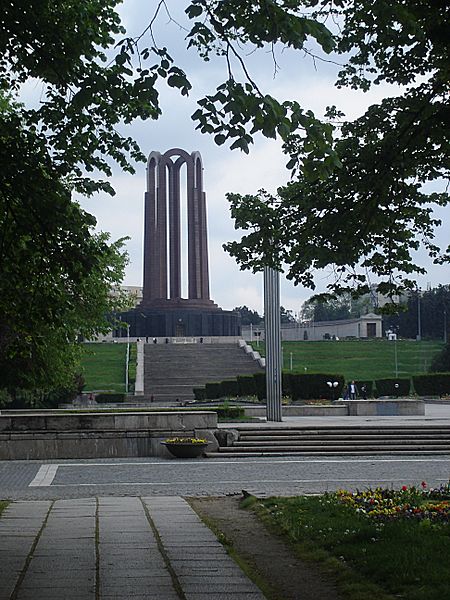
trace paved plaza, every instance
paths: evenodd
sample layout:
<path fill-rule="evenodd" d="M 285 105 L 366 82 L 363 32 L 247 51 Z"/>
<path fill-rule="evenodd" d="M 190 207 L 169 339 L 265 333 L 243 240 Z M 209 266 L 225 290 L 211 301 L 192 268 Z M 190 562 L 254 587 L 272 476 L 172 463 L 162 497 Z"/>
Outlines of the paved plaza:
<path fill-rule="evenodd" d="M 13 501 L 0 518 L 0 600 L 70 600 L 127 598 L 168 600 L 177 599 L 257 600 L 265 598 L 228 555 L 216 537 L 201 521 L 184 498 L 192 496 L 217 496 L 241 493 L 243 489 L 256 495 L 291 495 L 379 485 L 398 487 L 402 485 L 419 485 L 424 480 L 433 487 L 450 479 L 450 456 L 397 456 L 360 457 L 356 456 L 315 458 L 306 456 L 173 460 L 156 458 L 37 461 L 0 461 L 0 480 L 1 498 Z M 429 407 L 426 417 L 405 419 L 424 423 L 450 423 L 450 405 Z M 295 423 L 296 419 L 285 419 L 284 424 Z M 393 424 L 401 421 L 394 417 L 388 420 Z M 377 419 L 368 418 L 363 421 L 375 423 Z M 340 417 L 334 421 L 336 425 L 343 423 Z"/>
<path fill-rule="evenodd" d="M 0 600 L 31 600 L 107 600 L 133 598 L 144 600 L 206 600 L 211 598 L 229 600 L 263 600 L 264 597 L 228 555 L 213 533 L 204 525 L 185 500 L 179 497 L 107 498 L 100 497 L 80 500 L 36 501 L 16 502 L 9 506 L 0 520 L 0 558 L 2 569 L 0 584 Z"/>

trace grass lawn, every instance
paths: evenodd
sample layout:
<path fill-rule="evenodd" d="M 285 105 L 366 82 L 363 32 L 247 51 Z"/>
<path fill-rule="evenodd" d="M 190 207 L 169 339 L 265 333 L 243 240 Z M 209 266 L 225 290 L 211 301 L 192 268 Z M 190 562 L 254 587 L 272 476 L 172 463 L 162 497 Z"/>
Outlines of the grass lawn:
<path fill-rule="evenodd" d="M 339 493 L 315 497 L 273 498 L 255 501 L 253 505 L 260 517 L 271 527 L 287 536 L 299 556 L 305 560 L 318 561 L 337 578 L 338 584 L 347 600 L 380 600 L 390 598 L 403 598 L 409 600 L 442 600 L 450 597 L 450 492 L 448 486 L 442 486 L 443 494 L 421 498 L 422 491 L 412 488 L 395 492 L 391 490 L 367 490 L 361 494 Z M 425 489 L 424 495 L 434 493 Z"/>
<path fill-rule="evenodd" d="M 90 343 L 83 345 L 82 369 L 86 384 L 85 389 L 89 391 L 98 390 L 120 392 L 125 392 L 125 377 L 126 343 Z"/>
<path fill-rule="evenodd" d="M 415 374 L 426 372 L 433 358 L 443 347 L 443 342 L 435 341 L 424 341 L 400 340 L 396 342 L 383 339 L 375 340 L 357 340 L 290 342 L 282 342 L 284 370 L 290 370 L 291 353 L 293 371 L 300 372 L 316 372 L 342 374 L 346 380 L 354 379 L 371 380 L 395 377 L 397 368 L 398 377 L 409 377 Z M 254 342 L 252 346 L 264 356 L 264 347 L 262 343 L 257 347 Z"/>

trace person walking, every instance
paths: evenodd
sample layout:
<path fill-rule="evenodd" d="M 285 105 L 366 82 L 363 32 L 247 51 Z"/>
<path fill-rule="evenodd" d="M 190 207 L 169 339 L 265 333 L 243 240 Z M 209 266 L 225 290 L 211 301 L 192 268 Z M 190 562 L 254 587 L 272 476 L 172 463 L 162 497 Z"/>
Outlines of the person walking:
<path fill-rule="evenodd" d="M 350 400 L 355 400 L 357 399 L 358 391 L 356 384 L 354 380 L 353 380 L 349 383 L 348 388 L 348 396 Z"/>

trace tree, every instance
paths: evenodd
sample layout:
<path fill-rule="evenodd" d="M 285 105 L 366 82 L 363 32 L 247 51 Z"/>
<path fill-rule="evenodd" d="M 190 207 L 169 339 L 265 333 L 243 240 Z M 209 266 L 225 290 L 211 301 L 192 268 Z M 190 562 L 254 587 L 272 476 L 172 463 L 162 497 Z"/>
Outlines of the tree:
<path fill-rule="evenodd" d="M 79 349 L 76 343 L 79 336 L 90 338 L 108 329 L 106 315 L 110 311 L 121 306 L 122 300 L 109 298 L 110 287 L 121 281 L 127 258 L 121 249 L 123 240 L 110 244 L 106 234 L 93 234 L 95 219 L 71 200 L 70 188 L 58 177 L 52 158 L 33 131 L 21 128 L 21 120 L 10 104 L 0 120 L 0 260 L 0 388 L 15 390 L 19 388 L 48 391 L 57 387 L 72 386 L 77 367 Z"/>
<path fill-rule="evenodd" d="M 444 180 L 443 191 L 449 174 L 450 129 L 446 93 L 450 64 L 447 40 L 449 33 L 449 7 L 439 2 L 344 2 L 313 2 L 317 16 L 337 16 L 342 27 L 336 38 L 337 53 L 352 53 L 339 75 L 337 84 L 366 90 L 373 84 L 387 82 L 404 86 L 402 94 L 370 107 L 364 115 L 352 122 L 342 120 L 343 115 L 333 107 L 328 111 L 328 118 L 339 122 L 339 133 L 320 158 L 316 147 L 301 135 L 291 134 L 286 140 L 285 148 L 291 157 L 289 164 L 298 177 L 275 197 L 263 191 L 253 196 L 229 195 L 232 214 L 238 227 L 250 232 L 239 241 L 224 245 L 244 268 L 259 270 L 266 264 L 279 269 L 284 262 L 288 267 L 288 278 L 314 289 L 314 270 L 333 265 L 336 278 L 328 287 L 331 292 L 340 293 L 349 287 L 360 293 L 368 291 L 365 274 L 366 268 L 380 278 L 379 292 L 390 295 L 415 285 L 409 276 L 426 271 L 416 264 L 412 255 L 422 241 L 435 263 L 448 262 L 450 247 L 443 254 L 433 242 L 434 228 L 439 222 L 432 215 L 432 204 L 445 205 L 450 200 L 447 192 L 430 192 L 425 184 Z M 329 166 L 328 177 L 322 170 Z M 341 163 L 336 168 L 336 155 Z"/>
<path fill-rule="evenodd" d="M 268 263 L 279 269 L 283 260 L 290 266 L 289 277 L 313 287 L 313 269 L 333 263 L 340 278 L 333 287 L 337 291 L 351 283 L 363 284 L 362 275 L 347 271 L 360 263 L 386 279 L 384 292 L 395 289 L 394 269 L 407 274 L 419 271 L 409 253 L 417 247 L 416 235 L 421 235 L 434 260 L 446 260 L 432 242 L 434 221 L 428 203 L 447 204 L 448 194 L 427 193 L 421 185 L 448 175 L 448 124 L 445 100 L 448 78 L 448 6 L 436 0 L 389 2 L 309 0 L 193 0 L 186 5 L 188 46 L 207 62 L 214 56 L 222 57 L 226 70 L 223 84 L 200 100 L 192 117 L 200 131 L 213 135 L 215 142 L 248 152 L 255 134 L 283 138 L 295 180 L 275 199 L 264 193 L 258 197 L 230 198 L 237 225 L 255 230 L 239 244 L 227 247 L 242 265 L 257 269 Z M 15 101 L 24 83 L 31 80 L 42 92 L 39 105 L 13 106 L 11 100 L 0 99 L 1 133 L 12 153 L 1 156 L 8 164 L 3 177 L 2 233 L 4 241 L 17 225 L 15 214 L 20 214 L 20 236 L 2 250 L 9 261 L 18 261 L 24 248 L 32 246 L 24 225 L 34 219 L 34 235 L 40 240 L 30 264 L 30 281 L 23 281 L 16 294 L 28 298 L 28 283 L 37 295 L 41 266 L 47 267 L 54 251 L 63 266 L 61 278 L 70 290 L 87 274 L 90 259 L 107 254 L 104 241 L 88 236 L 91 247 L 78 251 L 76 243 L 94 222 L 77 208 L 69 196 L 74 189 L 87 195 L 101 189 L 114 193 L 107 180 L 91 178 L 93 171 L 109 177 L 113 163 L 132 173 L 131 161 L 146 159 L 134 140 L 120 133 L 118 127 L 135 119 L 157 119 L 161 112 L 157 87 L 163 82 L 186 95 L 193 89 L 185 72 L 176 66 L 167 48 L 158 46 L 153 35 L 159 14 L 169 7 L 164 0 L 157 2 L 153 19 L 137 38 L 126 35 L 116 10 L 118 0 L 11 0 L 2 9 L 0 36 L 0 90 L 8 90 Z M 349 56 L 337 84 L 363 88 L 384 81 L 404 85 L 404 92 L 371 108 L 355 122 L 345 122 L 337 109 L 330 108 L 323 122 L 291 99 L 277 99 L 261 91 L 246 67 L 244 55 L 254 50 L 270 50 L 273 57 L 281 46 L 308 53 L 307 41 L 313 41 L 322 52 Z M 12 331 L 12 323 L 19 324 L 22 305 L 10 296 L 4 339 L 23 338 L 24 330 Z M 43 304 L 36 313 L 43 328 L 49 316 L 59 316 L 56 306 L 47 314 Z M 59 225 L 58 234 L 47 236 L 48 214 L 54 214 Z M 26 146 L 26 170 L 18 149 Z M 338 21 L 339 31 L 331 32 L 327 23 Z M 40 329 L 32 330 L 33 319 L 27 331 L 34 339 Z"/>
<path fill-rule="evenodd" d="M 236 307 L 233 310 L 241 315 L 241 323 L 243 326 L 254 325 L 258 325 L 262 321 L 262 317 L 258 313 L 257 311 L 249 309 L 245 304 L 244 306 Z"/>
<path fill-rule="evenodd" d="M 450 343 L 449 343 L 435 356 L 430 366 L 429 371 L 432 372 L 450 372 Z"/>
<path fill-rule="evenodd" d="M 404 309 L 393 315 L 388 315 L 384 317 L 384 327 L 386 331 L 390 329 L 396 332 L 402 337 L 415 339 L 419 332 L 422 338 L 447 340 L 449 331 L 450 299 L 450 284 L 438 286 L 429 290 L 423 291 L 415 290 L 408 295 Z M 419 321 L 420 323 L 420 333 L 419 330 Z"/>

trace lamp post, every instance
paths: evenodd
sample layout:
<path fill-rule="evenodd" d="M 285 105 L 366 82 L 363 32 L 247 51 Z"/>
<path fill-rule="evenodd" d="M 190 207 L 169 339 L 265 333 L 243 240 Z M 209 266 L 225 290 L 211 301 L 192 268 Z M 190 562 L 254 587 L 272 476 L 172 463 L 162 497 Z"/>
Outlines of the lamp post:
<path fill-rule="evenodd" d="M 420 296 L 420 289 L 421 288 L 417 287 L 417 330 L 416 341 L 421 341 L 421 315 Z"/>
<path fill-rule="evenodd" d="M 129 323 L 126 323 L 127 329 L 127 343 L 126 356 L 125 377 L 125 393 L 128 394 L 129 380 L 129 365 L 130 345 L 130 341 L 129 330 L 130 326 Z"/>
<path fill-rule="evenodd" d="M 332 393 L 332 400 L 335 401 L 335 395 L 336 389 L 339 383 L 336 381 L 330 382 L 332 381 L 327 381 L 327 384 L 330 389 Z"/>

